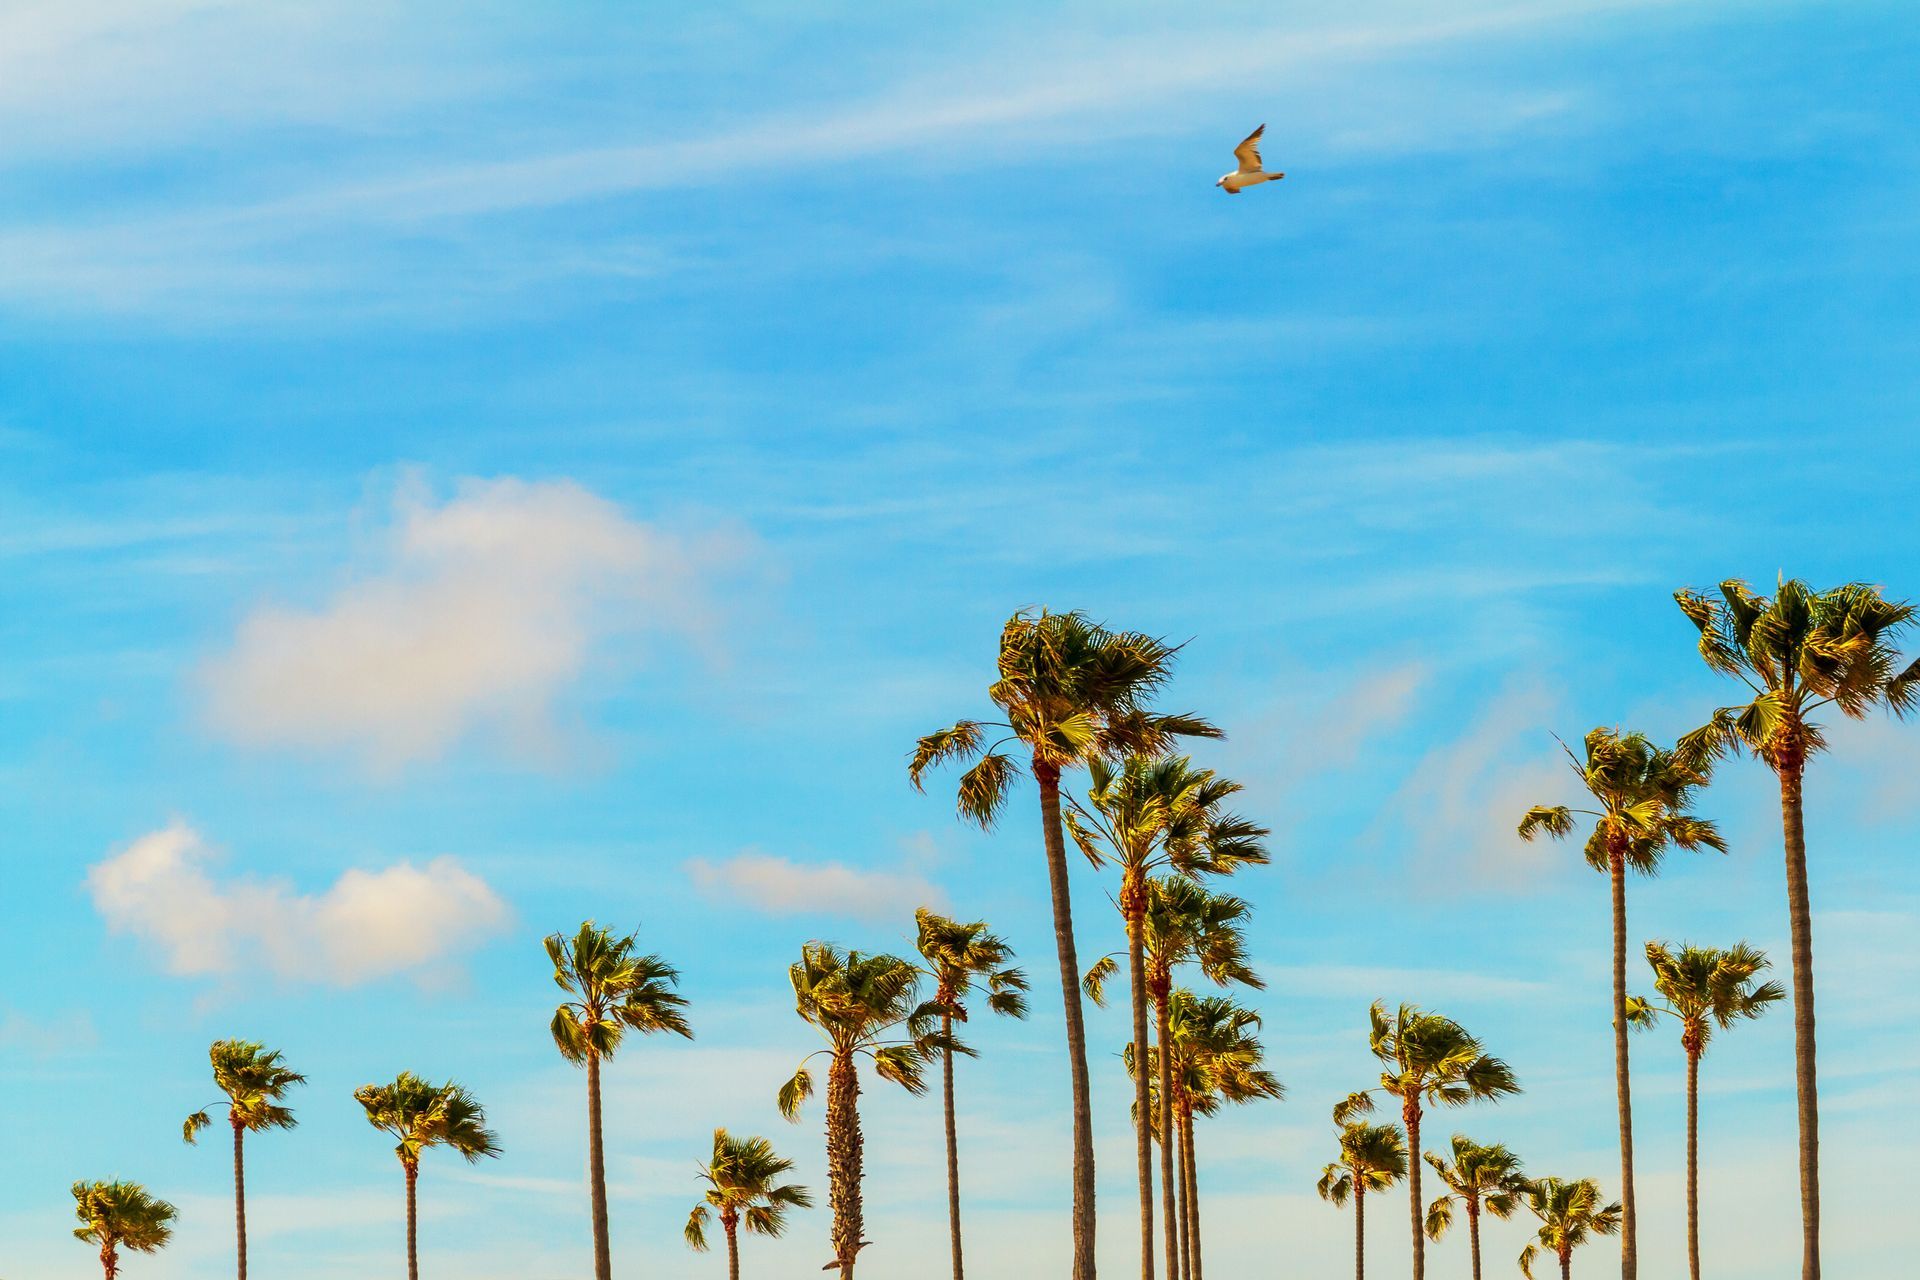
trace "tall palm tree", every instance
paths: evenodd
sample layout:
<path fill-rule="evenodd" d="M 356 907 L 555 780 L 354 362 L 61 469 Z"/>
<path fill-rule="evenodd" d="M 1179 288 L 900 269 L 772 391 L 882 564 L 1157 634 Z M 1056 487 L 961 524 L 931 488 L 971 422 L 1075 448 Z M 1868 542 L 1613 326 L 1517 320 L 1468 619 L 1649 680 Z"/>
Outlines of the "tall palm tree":
<path fill-rule="evenodd" d="M 544 940 L 555 983 L 573 998 L 558 1005 L 549 1027 L 560 1055 L 573 1065 L 585 1067 L 587 1077 L 590 1194 L 595 1280 L 610 1280 L 611 1270 L 601 1103 L 601 1063 L 614 1057 L 628 1030 L 649 1034 L 668 1032 L 690 1039 L 694 1036 L 685 1018 L 686 1000 L 674 992 L 679 972 L 657 955 L 640 953 L 637 933 L 618 936 L 588 920 L 571 939 L 557 932 Z"/>
<path fill-rule="evenodd" d="M 1337 1118 L 1339 1159 L 1325 1166 L 1317 1186 L 1319 1196 L 1337 1206 L 1343 1206 L 1351 1195 L 1355 1212 L 1355 1280 L 1365 1280 L 1364 1233 L 1364 1195 L 1369 1191 L 1385 1191 L 1405 1176 L 1408 1166 L 1406 1141 L 1399 1125 L 1378 1125 Z"/>
<path fill-rule="evenodd" d="M 1174 971 L 1181 965 L 1196 964 L 1206 978 L 1220 985 L 1236 982 L 1259 990 L 1263 984 L 1246 960 L 1244 927 L 1252 911 L 1247 903 L 1234 895 L 1211 892 L 1187 876 L 1152 876 L 1148 881 L 1141 933 L 1146 984 L 1155 1011 L 1156 1045 L 1169 1043 Z M 1162 1137 L 1160 1157 L 1163 1209 L 1167 1234 L 1177 1247 L 1170 1259 L 1169 1277 L 1190 1271 L 1184 1202 L 1184 1179 L 1176 1170 L 1177 1131 L 1173 1107 L 1172 1058 L 1155 1053 L 1156 1130 Z M 1104 1003 L 1104 985 L 1117 968 L 1113 956 L 1097 961 L 1085 978 L 1086 992 L 1097 1003 Z"/>
<path fill-rule="evenodd" d="M 1038 789 L 1066 1027 L 1072 1094 L 1073 1155 L 1072 1280 L 1094 1280 L 1096 1273 L 1094 1151 L 1085 1037 L 1061 808 L 1061 778 L 1066 771 L 1096 759 L 1116 760 L 1130 753 L 1161 754 L 1180 736 L 1221 737 L 1216 727 L 1194 716 L 1152 713 L 1148 702 L 1168 681 L 1178 647 L 1139 632 L 1114 632 L 1080 614 L 1024 610 L 1008 619 L 1000 636 L 996 679 L 987 694 L 1005 718 L 997 721 L 964 720 L 920 739 L 909 761 L 909 779 L 920 789 L 929 766 L 958 759 L 975 761 L 958 782 L 958 808 L 963 817 L 989 830 L 1003 810 L 1023 763 L 1001 747 L 1016 744 Z M 1005 735 L 990 743 L 994 731 Z"/>
<path fill-rule="evenodd" d="M 1263 1099 L 1280 1099 L 1286 1094 L 1283 1084 L 1263 1065 L 1264 1051 L 1257 1034 L 1262 1022 L 1257 1014 L 1222 996 L 1202 996 L 1183 990 L 1175 992 L 1171 1001 L 1169 1056 L 1173 1060 L 1174 1135 L 1181 1153 L 1180 1165 L 1186 1206 L 1184 1233 L 1188 1266 L 1185 1275 L 1194 1280 L 1203 1278 L 1202 1242 L 1194 1116 L 1214 1115 L 1225 1104 L 1243 1105 Z"/>
<path fill-rule="evenodd" d="M 918 1002 L 920 971 L 908 961 L 891 955 L 868 955 L 816 941 L 804 945 L 801 960 L 789 968 L 798 1014 L 823 1034 L 828 1047 L 807 1058 L 777 1094 L 781 1113 L 797 1123 L 802 1103 L 814 1093 L 813 1076 L 806 1063 L 821 1052 L 829 1057 L 827 1088 L 827 1148 L 834 1259 L 825 1270 L 837 1267 L 843 1280 L 852 1280 L 857 1254 L 866 1244 L 862 1209 L 863 1139 L 858 1112 L 858 1061 L 869 1058 L 877 1074 L 917 1095 L 925 1091 L 924 1068 L 929 1054 L 945 1047 L 936 1026 L 939 1008 Z"/>
<path fill-rule="evenodd" d="M 1409 1152 L 1419 1153 L 1423 1103 L 1435 1103 L 1456 1108 L 1480 1100 L 1494 1101 L 1521 1090 L 1507 1063 L 1484 1052 L 1481 1042 L 1451 1019 L 1403 1003 L 1392 1016 L 1378 1000 L 1370 1008 L 1369 1049 L 1384 1067 L 1379 1089 L 1400 1100 Z M 1415 1158 L 1409 1167 L 1414 1280 L 1424 1279 L 1425 1226 L 1421 1194 L 1421 1162 Z M 1336 1123 L 1373 1110 L 1371 1090 L 1354 1093 L 1335 1108 Z"/>
<path fill-rule="evenodd" d="M 1883 704 L 1904 716 L 1920 701 L 1920 659 L 1901 670 L 1893 640 L 1915 617 L 1911 605 L 1886 600 L 1876 587 L 1855 583 L 1818 592 L 1800 580 L 1781 581 L 1773 598 L 1757 595 L 1738 579 L 1721 583 L 1719 602 L 1691 589 L 1675 593 L 1675 601 L 1700 632 L 1699 651 L 1710 669 L 1739 679 L 1753 695 L 1744 705 L 1716 709 L 1706 725 L 1681 740 L 1680 753 L 1701 763 L 1733 750 L 1747 750 L 1775 772 L 1780 788 L 1789 912 L 1803 1233 L 1802 1280 L 1820 1280 L 1818 1123 L 1811 915 L 1807 878 L 1802 786 L 1806 761 L 1826 745 L 1820 726 L 1810 717 L 1828 705 L 1857 720 Z"/>
<path fill-rule="evenodd" d="M 1531 1266 L 1542 1251 L 1552 1253 L 1557 1259 L 1562 1280 L 1570 1280 L 1572 1251 L 1595 1236 L 1612 1236 L 1620 1230 L 1624 1213 L 1620 1202 L 1602 1203 L 1602 1194 L 1595 1180 L 1564 1181 L 1555 1177 L 1529 1181 L 1521 1192 L 1522 1203 L 1542 1222 L 1534 1239 L 1519 1255 L 1519 1267 L 1528 1280 L 1533 1280 Z"/>
<path fill-rule="evenodd" d="M 215 1083 L 227 1100 L 194 1113 L 184 1121 L 183 1136 L 188 1145 L 196 1143 L 199 1132 L 212 1125 L 211 1110 L 224 1105 L 232 1131 L 238 1280 L 247 1280 L 247 1247 L 244 1164 L 244 1137 L 247 1132 L 294 1128 L 298 1122 L 283 1101 L 291 1087 L 305 1083 L 305 1077 L 285 1067 L 282 1054 L 256 1042 L 227 1039 L 214 1042 L 208 1051 Z"/>
<path fill-rule="evenodd" d="M 1646 944 L 1646 957 L 1654 973 L 1654 985 L 1664 1003 L 1635 999 L 1630 1014 L 1639 1025 L 1651 1026 L 1662 1013 L 1678 1020 L 1686 1063 L 1687 1202 L 1689 1275 L 1699 1280 L 1698 1215 L 1698 1067 L 1715 1025 L 1725 1030 L 1738 1020 L 1756 1018 L 1786 995 L 1778 983 L 1756 984 L 1756 977 L 1770 966 L 1765 954 L 1743 942 L 1727 950 L 1682 946 L 1676 953 L 1659 941 Z"/>
<path fill-rule="evenodd" d="M 960 1211 L 959 1177 L 953 1055 L 972 1052 L 954 1039 L 954 1023 L 969 1021 L 966 1001 L 976 982 L 983 982 L 987 990 L 986 1007 L 994 1013 L 1019 1018 L 1027 1016 L 1025 973 L 1010 964 L 1014 953 L 1004 940 L 990 932 L 984 921 L 961 923 L 923 908 L 916 910 L 917 948 L 936 987 L 933 1003 L 939 1010 L 941 1036 L 935 1048 L 942 1060 L 951 1260 L 954 1280 L 964 1280 Z"/>
<path fill-rule="evenodd" d="M 1465 1208 L 1469 1231 L 1473 1280 L 1481 1280 L 1480 1218 L 1483 1210 L 1505 1221 L 1517 1208 L 1525 1183 L 1519 1158 L 1503 1145 L 1477 1143 L 1457 1133 L 1451 1139 L 1451 1159 L 1444 1159 L 1429 1152 L 1422 1157 L 1448 1188 L 1428 1205 L 1426 1227 L 1428 1238 L 1438 1242 L 1453 1225 L 1456 1200 Z"/>
<path fill-rule="evenodd" d="M 735 1138 L 722 1127 L 714 1130 L 711 1160 L 700 1167 L 698 1177 L 708 1185 L 701 1203 L 693 1209 L 683 1233 L 690 1248 L 704 1252 L 708 1247 L 705 1228 L 712 1217 L 718 1218 L 727 1242 L 729 1280 L 740 1280 L 738 1235 L 742 1226 L 751 1233 L 774 1238 L 783 1233 L 789 1208 L 811 1208 L 812 1196 L 805 1186 L 778 1181 L 795 1167 L 792 1161 L 779 1157 L 768 1140 L 760 1137 Z"/>
<path fill-rule="evenodd" d="M 1121 881 L 1118 905 L 1125 924 L 1133 1043 L 1148 1044 L 1148 997 L 1145 968 L 1145 922 L 1150 874 L 1166 866 L 1186 876 L 1229 873 L 1244 865 L 1267 862 L 1266 830 L 1222 809 L 1226 801 L 1243 788 L 1209 770 L 1195 768 L 1187 757 L 1130 755 L 1119 766 L 1100 759 L 1089 764 L 1090 783 L 1087 803 L 1070 802 L 1065 821 L 1078 846 L 1097 868 L 1110 859 L 1120 865 Z M 1137 1181 L 1140 1199 L 1142 1280 L 1153 1280 L 1153 1186 L 1148 1073 L 1134 1072 Z M 1170 1234 L 1164 1242 L 1169 1276 L 1177 1266 L 1177 1244 Z"/>
<path fill-rule="evenodd" d="M 363 1108 L 369 1124 L 398 1138 L 395 1152 L 403 1168 L 406 1196 L 408 1280 L 418 1280 L 417 1249 L 417 1180 L 421 1154 L 430 1147 L 445 1146 L 472 1163 L 501 1155 L 496 1134 L 487 1128 L 485 1111 L 467 1090 L 453 1081 L 436 1086 L 409 1072 L 402 1072 L 391 1084 L 361 1086 L 353 1095 Z"/>
<path fill-rule="evenodd" d="M 104 1280 L 115 1280 L 119 1269 L 119 1251 L 123 1248 L 151 1255 L 170 1242 L 177 1211 L 172 1204 L 154 1197 L 139 1183 L 116 1181 L 75 1182 L 71 1189 L 76 1205 L 76 1216 L 83 1225 L 72 1232 L 77 1239 L 98 1246 Z"/>
<path fill-rule="evenodd" d="M 1587 733 L 1583 760 L 1568 753 L 1574 772 L 1598 808 L 1577 810 L 1566 806 L 1534 806 L 1519 823 L 1520 837 L 1530 840 L 1543 831 L 1559 839 L 1574 831 L 1577 815 L 1593 820 L 1584 853 L 1589 865 L 1610 877 L 1612 917 L 1612 1005 L 1623 1211 L 1621 1258 L 1623 1280 L 1635 1280 L 1637 1273 L 1637 1227 L 1629 1066 L 1626 978 L 1627 930 L 1625 896 L 1626 870 L 1652 877 L 1669 848 L 1726 850 L 1716 827 L 1691 812 L 1694 791 L 1706 781 L 1704 766 L 1686 763 L 1641 735 L 1600 727 Z"/>

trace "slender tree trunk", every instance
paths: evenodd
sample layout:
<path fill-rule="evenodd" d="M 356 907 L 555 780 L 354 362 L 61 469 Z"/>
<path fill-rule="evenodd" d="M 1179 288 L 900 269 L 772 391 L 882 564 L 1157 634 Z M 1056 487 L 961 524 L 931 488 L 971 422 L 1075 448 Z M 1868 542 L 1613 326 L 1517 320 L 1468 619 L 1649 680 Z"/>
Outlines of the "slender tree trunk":
<path fill-rule="evenodd" d="M 944 1121 L 945 1128 L 951 1256 L 953 1280 L 963 1280 L 963 1264 L 954 1072 L 954 1055 L 950 1047 L 942 1051 Z M 942 1015 L 942 1031 L 944 1039 L 951 1045 L 953 1019 L 950 1012 Z"/>
<path fill-rule="evenodd" d="M 835 1051 L 829 1069 L 827 1108 L 829 1196 L 832 1215 L 831 1240 L 842 1280 L 853 1279 L 857 1254 L 863 1242 L 864 1229 L 862 1207 L 863 1143 L 857 1107 L 860 1088 L 852 1052 Z"/>
<path fill-rule="evenodd" d="M 1621 1239 L 1622 1280 L 1637 1280 L 1637 1217 L 1635 1201 L 1631 1097 L 1629 1071 L 1629 1029 L 1626 1017 L 1626 962 L 1627 932 L 1625 894 L 1625 859 L 1624 836 L 1610 836 L 1609 862 L 1612 920 L 1612 1005 L 1623 1211 Z"/>
<path fill-rule="evenodd" d="M 596 1280 L 611 1280 L 609 1230 L 603 1140 L 600 1069 L 600 1060 L 597 1054 L 589 1053 L 587 1059 L 590 1200 Z"/>
<path fill-rule="evenodd" d="M 1570 1280 L 1571 1274 L 1571 1256 L 1570 1249 L 1559 1253 L 1558 1258 L 1562 1280 Z"/>
<path fill-rule="evenodd" d="M 729 1280 L 739 1280 L 740 1276 L 737 1231 L 737 1219 L 723 1219 L 723 1225 L 727 1239 Z"/>
<path fill-rule="evenodd" d="M 1163 1141 L 1169 1144 L 1175 1171 L 1172 1175 L 1176 1189 L 1176 1221 L 1169 1226 L 1178 1239 L 1178 1280 L 1191 1280 L 1191 1262 L 1190 1239 L 1187 1229 L 1190 1208 L 1185 1177 L 1184 1139 L 1178 1126 L 1177 1119 L 1169 1118 Z"/>
<path fill-rule="evenodd" d="M 1160 1170 L 1165 1231 L 1165 1255 L 1168 1280 L 1180 1280 L 1186 1271 L 1184 1235 L 1180 1225 L 1185 1219 L 1180 1207 L 1184 1194 L 1182 1183 L 1175 1175 L 1176 1138 L 1173 1125 L 1171 1069 L 1167 1047 L 1170 1041 L 1170 976 L 1157 972 L 1153 975 L 1151 993 L 1155 1014 L 1155 1063 L 1158 1091 L 1156 1106 L 1160 1144 Z"/>
<path fill-rule="evenodd" d="M 1356 1280 L 1364 1280 L 1365 1268 L 1364 1245 L 1364 1197 L 1363 1172 L 1356 1169 L 1354 1173 L 1355 1218 L 1356 1229 L 1355 1234 L 1356 1257 L 1355 1262 L 1355 1272 Z"/>
<path fill-rule="evenodd" d="M 1408 1180 L 1411 1209 L 1413 1259 L 1412 1272 L 1413 1280 L 1424 1280 L 1424 1226 L 1421 1201 L 1421 1152 L 1420 1127 L 1421 1115 L 1417 1094 L 1403 1100 L 1403 1119 L 1406 1130 L 1408 1157 Z"/>
<path fill-rule="evenodd" d="M 1469 1196 L 1467 1200 L 1471 1259 L 1471 1270 L 1472 1280 L 1482 1280 L 1481 1246 L 1480 1235 L 1480 1204 L 1477 1196 Z"/>
<path fill-rule="evenodd" d="M 1188 1220 L 1190 1271 L 1192 1280 L 1203 1280 L 1202 1243 L 1199 1189 L 1197 1179 L 1197 1161 L 1193 1112 L 1183 1106 L 1181 1114 L 1182 1137 L 1188 1198 Z"/>
<path fill-rule="evenodd" d="M 1126 923 L 1128 943 L 1129 996 L 1135 1052 L 1134 1089 L 1134 1120 L 1140 1215 L 1141 1280 L 1155 1280 L 1152 1156 L 1153 1117 L 1148 1058 L 1148 993 L 1146 985 L 1143 934 L 1145 900 L 1144 871 L 1128 869 L 1121 888 L 1121 907 Z M 1175 1256 L 1169 1239 L 1167 1257 L 1170 1280 Z"/>
<path fill-rule="evenodd" d="M 1082 1002 L 1059 793 L 1060 775 L 1058 768 L 1036 757 L 1032 767 L 1040 794 L 1047 865 L 1062 986 L 1071 1075 L 1073 1140 L 1072 1280 L 1095 1280 L 1095 1168 L 1091 1120 L 1091 1104 Z"/>
<path fill-rule="evenodd" d="M 244 1128 L 235 1117 L 231 1122 L 233 1133 L 233 1151 L 238 1280 L 247 1280 L 247 1241 L 245 1199 L 244 1154 Z"/>
<path fill-rule="evenodd" d="M 1779 768 L 1790 923 L 1796 1081 L 1798 1106 L 1800 1187 L 1803 1221 L 1802 1280 L 1820 1280 L 1819 1227 L 1818 1118 L 1815 1050 L 1815 1023 L 1811 925 L 1803 811 L 1803 762 L 1796 759 Z"/>
<path fill-rule="evenodd" d="M 1698 1225 L 1698 1077 L 1699 1053 L 1689 1046 L 1687 1054 L 1686 1099 L 1686 1163 L 1687 1241 L 1690 1280 L 1700 1280 Z"/>
<path fill-rule="evenodd" d="M 103 1267 L 104 1280 L 115 1280 L 118 1272 L 118 1257 L 117 1250 L 110 1244 L 102 1246 L 99 1256 Z"/>
<path fill-rule="evenodd" d="M 418 1280 L 417 1249 L 417 1165 L 403 1162 L 406 1188 L 406 1219 L 408 1280 Z"/>

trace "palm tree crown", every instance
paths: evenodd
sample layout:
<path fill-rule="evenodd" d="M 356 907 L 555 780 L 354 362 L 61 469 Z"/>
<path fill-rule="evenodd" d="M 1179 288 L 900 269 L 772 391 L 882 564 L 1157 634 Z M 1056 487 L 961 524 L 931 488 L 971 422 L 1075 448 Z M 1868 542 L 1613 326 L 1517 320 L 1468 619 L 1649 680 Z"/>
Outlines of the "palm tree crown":
<path fill-rule="evenodd" d="M 410 1072 L 402 1072 L 390 1085 L 365 1085 L 355 1091 L 354 1098 L 363 1106 L 369 1124 L 398 1138 L 396 1154 L 404 1166 L 415 1167 L 426 1148 L 446 1146 L 471 1163 L 501 1155 L 496 1134 L 487 1128 L 484 1109 L 465 1088 L 451 1081 L 437 1086 Z"/>
<path fill-rule="evenodd" d="M 1338 1138 L 1339 1158 L 1325 1166 L 1316 1189 L 1322 1198 L 1337 1206 L 1343 1206 L 1356 1190 L 1375 1191 L 1388 1189 L 1403 1178 L 1407 1171 L 1407 1150 L 1404 1135 L 1397 1124 L 1378 1125 L 1355 1121 L 1341 1123 Z"/>
<path fill-rule="evenodd" d="M 1210 769 L 1196 768 L 1188 757 L 1131 755 L 1117 764 L 1100 757 L 1090 761 L 1087 803 L 1073 802 L 1065 820 L 1084 856 L 1097 868 L 1110 859 L 1118 862 L 1129 880 L 1143 878 L 1150 871 L 1164 865 L 1185 875 L 1228 874 L 1246 865 L 1267 863 L 1269 856 L 1262 841 L 1270 832 L 1224 809 L 1225 802 L 1244 788 Z"/>
<path fill-rule="evenodd" d="M 1462 1134 L 1452 1135 L 1450 1160 L 1428 1152 L 1423 1157 L 1449 1190 L 1432 1200 L 1427 1213 L 1427 1233 L 1432 1240 L 1440 1240 L 1453 1223 L 1454 1201 L 1478 1205 L 1502 1220 L 1510 1217 L 1518 1206 L 1520 1194 L 1526 1183 L 1519 1158 L 1503 1145 L 1476 1143 Z"/>
<path fill-rule="evenodd" d="M 917 947 L 936 986 L 934 1001 L 940 1013 L 959 1021 L 968 1021 L 967 999 L 979 981 L 987 988 L 987 1008 L 995 1013 L 1018 1018 L 1025 1018 L 1028 983 L 1022 970 L 1012 965 L 1013 949 L 982 921 L 961 923 L 922 907 L 916 911 Z"/>
<path fill-rule="evenodd" d="M 272 1128 L 291 1129 L 298 1124 L 291 1110 L 282 1103 L 290 1087 L 305 1083 L 305 1076 L 286 1068 L 281 1052 L 268 1050 L 258 1042 L 229 1039 L 214 1042 L 209 1053 L 215 1084 L 226 1095 L 230 1121 L 236 1128 L 252 1133 Z M 199 1133 L 212 1123 L 209 1107 L 190 1115 L 183 1126 L 183 1136 L 188 1143 L 194 1143 Z"/>
<path fill-rule="evenodd" d="M 1532 1280 L 1532 1264 L 1543 1250 L 1557 1256 L 1563 1276 L 1569 1273 L 1571 1252 L 1595 1236 L 1613 1236 L 1620 1228 L 1623 1210 L 1619 1202 L 1602 1203 L 1602 1191 L 1592 1178 L 1569 1181 L 1549 1177 L 1528 1182 L 1522 1190 L 1522 1203 L 1542 1222 L 1533 1242 L 1528 1244 L 1519 1256 L 1519 1267 L 1528 1280 Z"/>
<path fill-rule="evenodd" d="M 565 1059 L 579 1066 L 591 1058 L 606 1060 L 615 1055 L 628 1029 L 648 1033 L 670 1032 L 691 1039 L 693 1034 L 683 1013 L 688 1001 L 674 992 L 679 972 L 657 955 L 640 954 L 637 934 L 618 936 L 588 920 L 571 940 L 558 932 L 544 939 L 556 986 L 576 998 L 560 1003 L 551 1022 L 552 1038 Z"/>
<path fill-rule="evenodd" d="M 816 940 L 803 946 L 801 961 L 789 967 L 798 1014 L 826 1037 L 832 1053 L 869 1057 L 877 1073 L 917 1094 L 925 1092 L 924 1067 L 931 1050 L 940 1047 L 933 1023 L 940 1011 L 933 1005 L 919 1003 L 920 971 L 908 961 L 891 955 L 868 955 Z M 783 1115 L 797 1120 L 802 1103 L 815 1091 L 810 1070 L 803 1065 L 779 1091 L 777 1102 Z"/>
<path fill-rule="evenodd" d="M 778 1156 L 768 1139 L 760 1137 L 735 1137 L 722 1127 L 714 1131 L 711 1158 L 699 1168 L 698 1178 L 707 1184 L 702 1203 L 693 1210 L 683 1233 L 689 1246 L 701 1252 L 709 1248 L 704 1229 L 712 1217 L 717 1215 L 730 1236 L 737 1225 L 755 1234 L 776 1238 L 784 1232 L 788 1209 L 812 1207 L 813 1199 L 805 1186 L 779 1181 L 795 1167 L 792 1161 Z"/>
<path fill-rule="evenodd" d="M 1654 973 L 1654 986 L 1665 1004 L 1635 998 L 1630 1013 L 1637 1025 L 1650 1026 L 1662 1013 L 1676 1018 L 1681 1024 L 1683 1046 L 1691 1056 L 1703 1053 L 1715 1027 L 1726 1029 L 1739 1020 L 1757 1018 L 1786 995 L 1778 982 L 1755 983 L 1758 975 L 1770 966 L 1765 954 L 1743 942 L 1727 949 L 1682 945 L 1677 951 L 1660 942 L 1646 943 L 1647 960 Z"/>
<path fill-rule="evenodd" d="M 83 1225 L 74 1229 L 75 1238 L 98 1246 L 107 1280 L 111 1280 L 117 1273 L 119 1249 L 124 1248 L 143 1253 L 155 1253 L 170 1242 L 177 1211 L 172 1204 L 152 1196 L 141 1184 L 118 1180 L 74 1183 L 71 1189 L 76 1205 L 76 1217 Z"/>
<path fill-rule="evenodd" d="M 1726 845 L 1713 824 L 1690 813 L 1694 792 L 1707 781 L 1702 762 L 1686 762 L 1680 753 L 1660 748 L 1642 734 L 1599 727 L 1589 732 L 1584 741 L 1584 760 L 1568 753 L 1575 774 L 1600 808 L 1576 809 L 1566 806 L 1535 806 L 1526 812 L 1518 832 L 1529 841 L 1542 831 L 1559 839 L 1573 832 L 1578 815 L 1594 819 L 1585 849 L 1586 861 L 1596 870 L 1607 872 L 1614 857 L 1641 874 L 1652 875 L 1670 847 L 1725 851 Z"/>

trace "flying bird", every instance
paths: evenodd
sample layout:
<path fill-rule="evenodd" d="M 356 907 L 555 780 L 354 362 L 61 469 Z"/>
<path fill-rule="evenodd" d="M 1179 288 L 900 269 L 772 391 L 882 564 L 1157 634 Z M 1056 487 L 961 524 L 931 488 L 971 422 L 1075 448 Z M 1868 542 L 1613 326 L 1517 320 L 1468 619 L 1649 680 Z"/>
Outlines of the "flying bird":
<path fill-rule="evenodd" d="M 1244 188 L 1284 177 L 1284 173 L 1263 171 L 1259 143 L 1265 128 L 1264 122 L 1234 149 L 1238 163 L 1237 169 L 1222 176 L 1215 184 L 1230 194 L 1237 194 Z"/>

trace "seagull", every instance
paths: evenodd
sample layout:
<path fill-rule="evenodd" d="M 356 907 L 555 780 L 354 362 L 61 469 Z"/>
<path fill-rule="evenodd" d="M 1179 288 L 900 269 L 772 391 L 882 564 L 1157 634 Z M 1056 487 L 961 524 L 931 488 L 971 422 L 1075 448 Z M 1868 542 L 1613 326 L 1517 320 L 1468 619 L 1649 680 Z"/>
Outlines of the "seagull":
<path fill-rule="evenodd" d="M 1237 169 L 1224 175 L 1217 181 L 1216 186 L 1222 188 L 1229 194 L 1237 194 L 1244 188 L 1284 177 L 1284 173 L 1264 172 L 1258 144 L 1265 130 L 1264 122 L 1234 149 L 1238 164 Z"/>

